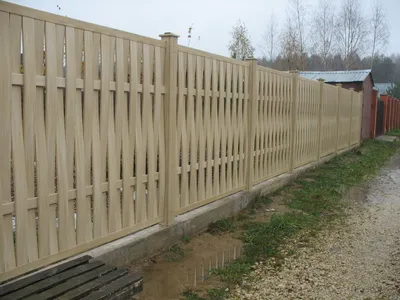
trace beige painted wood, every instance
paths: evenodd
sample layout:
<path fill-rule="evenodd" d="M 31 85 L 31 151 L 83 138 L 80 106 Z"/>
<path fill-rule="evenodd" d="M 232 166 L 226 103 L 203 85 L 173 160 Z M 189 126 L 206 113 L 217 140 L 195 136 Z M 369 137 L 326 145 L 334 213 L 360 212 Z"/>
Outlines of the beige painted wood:
<path fill-rule="evenodd" d="M 45 124 L 44 99 L 44 89 L 40 87 L 36 87 L 36 94 L 35 113 L 34 117 L 35 121 L 35 133 L 36 141 L 35 145 L 36 151 L 37 192 L 38 202 L 38 230 L 39 258 L 47 257 L 50 253 L 49 234 L 49 208 L 48 197 L 49 193 L 48 188 L 48 165 L 47 146 Z M 44 21 L 35 20 L 35 45 L 36 67 L 36 74 L 41 76 L 44 72 Z"/>
<path fill-rule="evenodd" d="M 54 24 L 47 22 L 45 24 L 45 37 L 46 41 L 54 41 L 48 45 L 45 52 L 46 56 L 46 96 L 45 100 L 46 124 L 47 151 L 48 159 L 48 168 L 49 192 L 53 194 L 56 190 L 55 181 L 55 170 L 56 122 L 57 122 L 56 109 L 57 88 L 56 85 L 57 67 L 56 62 L 56 47 L 55 42 L 56 30 Z M 56 205 L 51 205 L 49 209 L 49 232 L 50 254 L 58 252 L 58 243 L 56 219 L 57 212 L 56 211 Z"/>
<path fill-rule="evenodd" d="M 205 140 L 204 121 L 203 116 L 204 104 L 203 104 L 205 100 L 202 96 L 202 91 L 204 91 L 203 83 L 203 79 L 205 64 L 204 58 L 197 56 L 196 61 L 196 124 L 197 132 L 199 140 L 199 160 L 198 183 L 198 196 L 197 201 L 201 201 L 206 198 L 205 189 Z"/>
<path fill-rule="evenodd" d="M 212 179 L 212 135 L 211 120 L 210 116 L 211 112 L 211 82 L 212 66 L 212 62 L 210 58 L 205 58 L 205 72 L 204 70 L 205 77 L 204 81 L 205 81 L 204 87 L 205 91 L 204 102 L 204 131 L 206 143 L 206 155 L 205 186 L 205 197 L 208 198 L 212 196 L 212 188 L 213 184 Z"/>
<path fill-rule="evenodd" d="M 35 39 L 34 20 L 23 16 L 22 23 L 23 62 L 24 78 L 23 95 L 24 99 L 23 104 L 23 131 L 25 151 L 25 159 L 27 187 L 27 197 L 34 197 L 35 187 L 34 179 L 35 175 L 34 167 L 35 153 L 35 138 L 34 133 L 35 129 L 34 124 L 34 109 L 36 93 L 35 78 L 36 78 L 35 47 Z M 28 210 L 27 221 L 28 225 L 26 229 L 27 233 L 29 251 L 28 252 L 28 262 L 38 259 L 38 251 L 36 227 L 36 212 L 33 210 Z"/>
<path fill-rule="evenodd" d="M 155 176 L 156 170 L 156 159 L 154 127 L 154 119 L 153 114 L 154 108 L 152 99 L 149 90 L 150 84 L 152 83 L 153 73 L 154 52 L 154 48 L 145 44 L 143 46 L 143 115 L 143 119 L 146 120 L 143 124 L 143 132 L 147 140 L 147 159 L 148 175 L 147 198 L 147 217 L 148 219 L 157 217 L 158 213 L 157 194 Z"/>
<path fill-rule="evenodd" d="M 350 88 L 349 90 L 351 91 L 350 100 L 350 112 L 349 129 L 348 145 L 350 148 L 351 143 L 352 133 L 352 114 L 354 98 L 354 88 Z"/>
<path fill-rule="evenodd" d="M 213 195 L 218 195 L 220 192 L 220 174 L 219 165 L 216 165 L 215 162 L 220 160 L 220 137 L 219 130 L 218 113 L 217 109 L 218 105 L 218 98 L 219 94 L 218 87 L 219 72 L 218 68 L 219 64 L 215 58 L 212 62 L 213 67 L 212 74 L 212 103 L 211 116 L 211 120 L 213 139 L 214 150 L 213 155 L 214 164 L 213 173 Z"/>
<path fill-rule="evenodd" d="M 12 55 L 11 51 L 17 50 L 16 46 L 18 43 L 16 32 L 16 30 L 12 30 L 12 25 L 9 13 L 0 12 L 0 64 L 2 67 L 0 70 L 0 101 L 1 105 L 0 116 L 0 158 L 0 191 L 1 191 L 0 208 L 0 273 L 16 267 L 12 222 L 12 215 L 3 215 L 3 204 L 11 202 L 11 126 L 12 100 L 15 93 L 13 90 L 20 88 L 11 86 L 11 71 L 19 71 L 16 61 L 16 55 Z M 9 43 L 12 38 L 13 42 Z"/>
<path fill-rule="evenodd" d="M 198 132 L 196 126 L 195 112 L 196 104 L 201 103 L 201 99 L 197 98 L 194 93 L 195 81 L 195 72 L 196 62 L 195 58 L 192 54 L 188 54 L 187 60 L 188 80 L 188 95 L 187 99 L 188 105 L 188 113 L 187 117 L 189 129 L 190 147 L 190 172 L 189 203 L 191 204 L 197 202 L 198 197 L 197 192 L 198 194 L 197 184 L 198 180 L 196 167 L 198 160 Z"/>
<path fill-rule="evenodd" d="M 165 35 L 161 35 L 162 40 L 166 43 L 165 70 L 165 80 L 164 80 L 166 88 L 165 104 L 166 106 L 164 118 L 165 124 L 165 138 L 166 144 L 165 148 L 166 154 L 166 161 L 165 166 L 166 170 L 165 177 L 166 181 L 165 188 L 166 186 L 165 208 L 163 224 L 168 225 L 174 221 L 174 211 L 178 206 L 177 183 L 178 185 L 177 170 L 177 142 L 176 125 L 177 103 L 176 94 L 177 96 L 177 84 L 176 80 L 177 68 L 177 36 L 172 34 L 167 34 Z"/>
<path fill-rule="evenodd" d="M 292 84 L 292 91 L 291 112 L 291 130 L 290 128 L 291 134 L 290 145 L 289 150 L 290 148 L 289 172 L 293 173 L 294 167 L 294 158 L 296 154 L 295 151 L 296 153 L 295 145 L 297 141 L 296 132 L 296 127 L 297 101 L 298 101 L 297 96 L 298 98 L 298 72 L 292 72 L 293 79 Z"/>
<path fill-rule="evenodd" d="M 237 135 L 238 127 L 238 120 L 237 122 L 238 117 L 237 113 L 238 93 L 238 80 L 239 82 L 238 73 L 238 65 L 234 64 L 232 70 L 232 106 L 231 117 L 232 143 L 228 146 L 233 147 L 232 153 L 233 157 L 232 170 L 232 187 L 234 188 L 238 186 L 238 163 L 237 159 L 238 155 L 238 133 Z"/>
<path fill-rule="evenodd" d="M 27 217 L 28 215 L 26 207 L 27 191 L 27 186 L 25 164 L 25 153 L 23 135 L 21 100 L 21 89 L 18 87 L 12 89 L 11 113 L 12 160 L 12 165 L 14 185 L 14 198 L 15 208 L 16 230 L 15 236 L 16 258 L 16 265 L 19 266 L 28 263 L 27 225 L 28 227 Z M 20 72 L 21 27 L 22 23 L 22 18 L 11 14 L 10 19 L 11 47 L 11 65 L 14 72 Z"/>
<path fill-rule="evenodd" d="M 239 89 L 239 96 L 238 119 L 238 126 L 237 131 L 239 148 L 238 159 L 239 164 L 238 167 L 238 185 L 241 186 L 245 184 L 244 180 L 245 174 L 245 158 L 244 136 L 245 128 L 243 118 L 243 107 L 246 103 L 245 99 L 247 99 L 247 92 L 245 89 L 247 86 L 248 80 L 246 80 L 246 76 L 247 67 L 240 67 L 239 72 L 239 78 L 240 82 Z"/>
<path fill-rule="evenodd" d="M 233 150 L 232 146 L 233 140 L 232 123 L 231 110 L 231 106 L 233 102 L 232 83 L 232 64 L 227 63 L 227 67 L 226 71 L 227 77 L 227 87 L 226 89 L 230 96 L 227 96 L 226 107 L 226 117 L 227 139 L 227 175 L 227 183 L 226 187 L 228 191 L 232 189 L 232 150 Z"/>
<path fill-rule="evenodd" d="M 164 101 L 162 93 L 164 83 L 163 80 L 163 75 L 165 71 L 164 67 L 165 59 L 165 48 L 155 47 L 155 57 L 154 61 L 155 65 L 154 78 L 154 103 L 155 107 L 154 114 L 154 131 L 155 149 L 156 161 L 158 165 L 158 171 L 159 177 L 158 182 L 158 194 L 157 192 L 158 201 L 157 203 L 158 207 L 157 213 L 159 217 L 164 215 L 165 197 L 165 148 L 164 125 L 164 109 L 163 105 Z"/>
<path fill-rule="evenodd" d="M 178 52 L 178 117 L 177 115 L 178 131 L 179 136 L 178 139 L 178 153 L 180 153 L 181 166 L 182 170 L 180 177 L 180 207 L 186 207 L 189 203 L 188 173 L 188 163 L 189 157 L 188 140 L 186 126 L 186 99 L 184 94 L 186 75 L 186 71 L 185 56 L 183 52 Z"/>
<path fill-rule="evenodd" d="M 220 86 L 219 97 L 219 112 L 218 119 L 219 123 L 218 125 L 220 129 L 221 147 L 221 160 L 220 183 L 220 192 L 223 193 L 226 191 L 226 169 L 227 161 L 226 154 L 227 138 L 226 131 L 227 131 L 225 118 L 226 114 L 226 104 L 228 100 L 225 96 L 227 91 L 225 85 L 226 71 L 225 73 L 226 67 L 226 63 L 219 61 L 219 82 Z"/>
<path fill-rule="evenodd" d="M 248 158 L 247 165 L 247 180 L 246 184 L 247 190 L 251 190 L 253 185 L 254 171 L 254 143 L 255 123 L 254 125 L 255 120 L 256 108 L 257 108 L 256 103 L 258 101 L 257 84 L 258 80 L 257 75 L 257 63 L 256 59 L 249 60 L 250 68 L 250 89 L 249 87 L 250 92 L 248 104 L 248 123 L 247 160 Z"/>

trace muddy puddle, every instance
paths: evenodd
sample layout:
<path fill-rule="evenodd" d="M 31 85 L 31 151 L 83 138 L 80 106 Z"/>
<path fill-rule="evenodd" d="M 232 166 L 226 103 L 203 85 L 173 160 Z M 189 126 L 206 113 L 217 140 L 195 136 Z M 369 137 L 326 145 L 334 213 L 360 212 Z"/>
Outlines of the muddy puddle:
<path fill-rule="evenodd" d="M 180 299 L 181 294 L 186 290 L 191 289 L 206 290 L 210 288 L 218 287 L 220 284 L 215 276 L 209 276 L 209 269 L 222 268 L 240 256 L 242 250 L 242 244 L 239 238 L 240 230 L 233 233 L 211 234 L 207 232 L 202 233 L 189 239 L 185 237 L 181 243 L 166 248 L 159 254 L 154 257 L 139 262 L 131 266 L 132 269 L 139 270 L 143 273 L 144 281 L 144 290 L 137 299 L 142 300 L 165 300 Z M 271 204 L 256 211 L 256 213 L 250 216 L 251 220 L 258 222 L 268 222 L 272 215 L 289 212 L 291 210 L 281 202 L 280 199 L 276 199 Z"/>

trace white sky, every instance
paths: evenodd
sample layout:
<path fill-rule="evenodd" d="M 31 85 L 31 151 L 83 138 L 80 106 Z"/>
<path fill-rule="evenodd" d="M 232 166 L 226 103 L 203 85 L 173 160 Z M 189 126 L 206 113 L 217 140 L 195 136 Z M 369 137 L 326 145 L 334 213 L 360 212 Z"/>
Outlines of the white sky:
<path fill-rule="evenodd" d="M 269 16 L 272 10 L 281 26 L 285 19 L 285 10 L 288 0 L 203 0 L 199 1 L 189 0 L 71 0 L 7 0 L 10 2 L 58 14 L 85 21 L 155 38 L 161 33 L 169 31 L 180 35 L 179 43 L 186 46 L 188 42 L 187 35 L 188 27 L 193 24 L 191 47 L 227 56 L 229 55 L 227 45 L 230 39 L 230 30 L 239 18 L 244 21 L 251 35 L 253 45 L 256 49 L 257 56 L 261 54 L 262 37 Z M 389 44 L 386 53 L 400 52 L 400 34 L 398 30 L 400 26 L 400 0 L 380 0 L 386 12 L 391 33 Z M 373 0 L 361 0 L 365 14 L 369 15 Z M 305 0 L 311 12 L 319 0 Z M 341 1 L 337 0 L 332 0 L 338 8 Z M 61 6 L 61 11 L 57 10 L 57 5 Z"/>

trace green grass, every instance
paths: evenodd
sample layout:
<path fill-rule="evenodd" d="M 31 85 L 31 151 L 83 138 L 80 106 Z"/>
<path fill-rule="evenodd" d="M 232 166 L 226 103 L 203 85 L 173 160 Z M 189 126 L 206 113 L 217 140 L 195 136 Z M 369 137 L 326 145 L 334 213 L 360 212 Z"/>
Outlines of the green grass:
<path fill-rule="evenodd" d="M 400 129 L 394 129 L 390 130 L 390 131 L 385 134 L 387 135 L 396 136 L 400 136 Z"/>
<path fill-rule="evenodd" d="M 251 271 L 252 265 L 259 261 L 274 257 L 276 267 L 280 267 L 284 257 L 281 250 L 286 241 L 303 230 L 314 236 L 322 228 L 329 225 L 331 221 L 344 215 L 347 204 L 341 201 L 344 193 L 351 187 L 361 183 L 373 177 L 389 158 L 396 153 L 400 144 L 374 140 L 368 140 L 363 143 L 359 149 L 345 153 L 318 167 L 303 174 L 292 184 L 285 187 L 274 193 L 274 196 L 279 196 L 283 198 L 288 207 L 293 209 L 293 212 L 273 215 L 269 222 L 254 222 L 249 218 L 243 216 L 250 214 L 259 208 L 268 204 L 271 200 L 267 197 L 258 196 L 240 219 L 237 217 L 221 220 L 212 224 L 210 232 L 217 233 L 240 230 L 240 236 L 244 243 L 245 250 L 242 256 L 222 270 L 218 269 L 213 271 L 229 286 L 240 283 L 245 275 Z M 189 298 L 185 299 L 203 299 L 201 298 Z M 208 297 L 207 299 L 220 299 Z"/>

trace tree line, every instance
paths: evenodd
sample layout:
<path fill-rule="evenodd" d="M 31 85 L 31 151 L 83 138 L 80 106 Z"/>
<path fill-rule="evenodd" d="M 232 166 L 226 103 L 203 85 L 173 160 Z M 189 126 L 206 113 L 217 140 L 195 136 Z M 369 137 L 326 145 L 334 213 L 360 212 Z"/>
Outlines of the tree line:
<path fill-rule="evenodd" d="M 273 12 L 269 17 L 263 37 L 263 44 L 259 46 L 262 56 L 258 58 L 259 64 L 279 70 L 305 70 L 316 71 L 372 69 L 375 82 L 396 82 L 400 77 L 400 54 L 395 54 L 388 56 L 384 54 L 389 39 L 390 33 L 383 6 L 376 0 L 371 9 L 365 10 L 365 2 L 360 0 L 342 0 L 337 2 L 330 0 L 320 0 L 315 7 L 308 6 L 307 0 L 288 0 L 285 20 L 278 20 Z M 231 39 L 228 48 L 232 57 L 238 59 L 243 59 L 254 56 L 255 49 L 248 31 L 244 23 L 239 20 L 232 30 Z"/>

